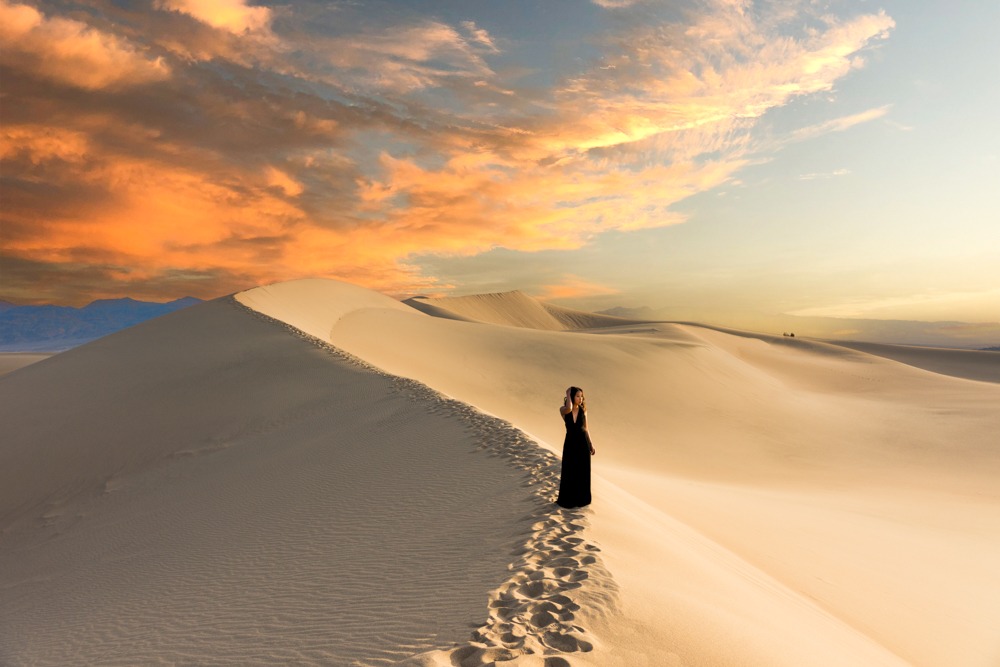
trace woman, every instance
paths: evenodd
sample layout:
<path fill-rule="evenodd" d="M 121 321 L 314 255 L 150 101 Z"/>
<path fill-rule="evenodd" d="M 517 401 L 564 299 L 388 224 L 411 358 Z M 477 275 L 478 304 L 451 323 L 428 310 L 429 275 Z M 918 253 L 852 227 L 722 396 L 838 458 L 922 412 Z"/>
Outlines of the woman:
<path fill-rule="evenodd" d="M 584 391 L 578 387 L 569 387 L 566 392 L 564 403 L 560 410 L 567 429 L 562 456 L 562 467 L 559 494 L 556 503 L 565 508 L 582 507 L 591 504 L 590 477 L 590 457 L 596 453 L 588 433 Z"/>

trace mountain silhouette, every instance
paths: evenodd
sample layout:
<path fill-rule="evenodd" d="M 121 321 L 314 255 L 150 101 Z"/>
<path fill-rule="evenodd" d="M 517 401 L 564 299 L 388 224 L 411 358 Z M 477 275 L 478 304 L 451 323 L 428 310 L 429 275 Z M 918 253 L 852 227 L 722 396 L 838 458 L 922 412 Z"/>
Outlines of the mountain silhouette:
<path fill-rule="evenodd" d="M 0 352 L 56 352 L 66 350 L 145 321 L 202 302 L 195 297 L 186 297 L 165 303 L 145 302 L 127 298 L 97 300 L 81 308 L 53 305 L 16 305 L 6 301 L 0 301 Z"/>

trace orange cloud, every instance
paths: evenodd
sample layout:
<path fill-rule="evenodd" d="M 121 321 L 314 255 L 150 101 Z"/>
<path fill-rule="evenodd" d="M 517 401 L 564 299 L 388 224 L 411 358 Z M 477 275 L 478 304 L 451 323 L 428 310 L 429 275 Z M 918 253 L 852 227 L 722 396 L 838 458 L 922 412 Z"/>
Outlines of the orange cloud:
<path fill-rule="evenodd" d="M 162 0 L 157 6 L 168 11 L 132 17 L 143 28 L 112 35 L 110 20 L 97 28 L 1 0 L 4 63 L 27 82 L 9 93 L 20 102 L 2 127 L 0 153 L 11 189 L 5 193 L 3 256 L 23 267 L 18 289 L 42 293 L 50 283 L 92 271 L 94 285 L 105 279 L 110 294 L 128 285 L 137 296 L 212 295 L 254 284 L 310 275 L 338 277 L 393 293 L 432 291 L 441 286 L 410 263 L 418 254 L 471 255 L 499 247 L 528 252 L 580 248 L 605 231 L 645 229 L 684 222 L 672 206 L 690 196 L 724 184 L 754 158 L 753 126 L 759 115 L 800 95 L 831 89 L 835 81 L 860 64 L 857 53 L 893 26 L 885 13 L 825 24 L 793 38 L 743 11 L 741 3 L 723 3 L 682 23 L 644 21 L 624 28 L 599 44 L 604 57 L 548 90 L 518 89 L 518 77 L 493 68 L 491 61 L 505 43 L 474 23 L 422 19 L 329 34 L 297 27 L 298 32 L 282 33 L 296 18 L 293 4 L 282 22 L 273 22 L 270 10 L 231 0 L 202 3 Z M 601 289 L 575 279 L 546 288 L 551 299 Z M 826 132 L 874 117 L 878 110 L 830 124 Z M 34 81 L 75 85 L 75 96 Z M 89 283 L 87 297 L 101 296 Z M 140 94 L 128 88 L 146 82 Z M 295 37 L 299 49 L 284 48 Z"/>
<path fill-rule="evenodd" d="M 619 290 L 585 280 L 575 275 L 564 276 L 560 283 L 542 286 L 540 293 L 536 294 L 537 298 L 544 300 L 557 299 L 566 299 L 582 297 L 590 297 L 619 294 Z"/>
<path fill-rule="evenodd" d="M 0 52 L 0 62 L 16 69 L 31 71 L 48 79 L 63 84 L 90 90 L 104 89 L 165 80 L 170 76 L 170 70 L 161 58 L 147 58 L 128 40 L 96 29 L 78 21 L 59 17 L 49 18 L 32 7 L 0 0 L 0 40 L 4 45 Z"/>
<path fill-rule="evenodd" d="M 67 129 L 42 126 L 5 126 L 0 131 L 0 160 L 11 160 L 21 156 L 34 165 L 55 159 L 71 162 L 81 162 L 88 152 L 89 144 L 86 134 L 81 132 Z"/>
<path fill-rule="evenodd" d="M 272 17 L 270 8 L 258 6 L 248 6 L 243 0 L 158 0 L 157 7 L 187 14 L 210 26 L 236 34 L 264 31 L 268 29 Z"/>
<path fill-rule="evenodd" d="M 301 183 L 296 181 L 283 171 L 270 165 L 265 171 L 266 181 L 269 186 L 277 188 L 290 197 L 295 197 L 301 194 L 304 189 Z"/>

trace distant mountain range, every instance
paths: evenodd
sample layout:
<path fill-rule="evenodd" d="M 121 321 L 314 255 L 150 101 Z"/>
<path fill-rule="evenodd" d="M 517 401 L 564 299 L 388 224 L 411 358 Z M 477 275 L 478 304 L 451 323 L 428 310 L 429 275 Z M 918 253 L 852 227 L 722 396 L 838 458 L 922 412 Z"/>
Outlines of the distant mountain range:
<path fill-rule="evenodd" d="M 200 303 L 200 299 L 186 297 L 165 303 L 147 302 L 126 298 L 95 301 L 81 308 L 51 305 L 33 305 L 19 306 L 9 302 L 0 300 L 0 352 L 59 352 L 77 346 L 153 318 Z"/>

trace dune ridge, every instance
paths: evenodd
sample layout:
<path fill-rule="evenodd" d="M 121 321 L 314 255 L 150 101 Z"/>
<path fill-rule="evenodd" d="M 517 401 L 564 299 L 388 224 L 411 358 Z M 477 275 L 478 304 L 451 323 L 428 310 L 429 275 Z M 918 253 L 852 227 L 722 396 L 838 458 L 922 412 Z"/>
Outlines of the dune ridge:
<path fill-rule="evenodd" d="M 422 312 L 439 317 L 464 321 L 470 321 L 541 330 L 556 331 L 579 330 L 633 324 L 641 321 L 575 310 L 541 302 L 516 289 L 510 292 L 482 294 L 457 297 L 415 297 L 402 302 Z"/>

